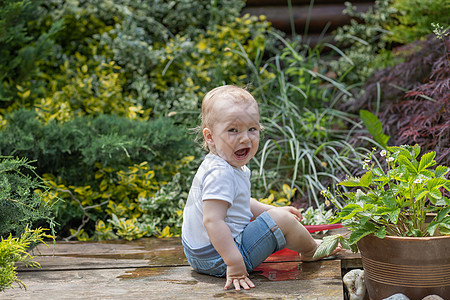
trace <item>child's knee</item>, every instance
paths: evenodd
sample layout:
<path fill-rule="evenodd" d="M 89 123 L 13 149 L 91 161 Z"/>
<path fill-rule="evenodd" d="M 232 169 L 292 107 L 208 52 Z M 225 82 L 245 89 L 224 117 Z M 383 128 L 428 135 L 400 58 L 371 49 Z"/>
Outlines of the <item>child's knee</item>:
<path fill-rule="evenodd" d="M 275 207 L 277 208 L 270 209 L 268 212 L 269 214 L 284 234 L 291 228 L 293 224 L 298 223 L 298 222 L 294 215 L 287 211 L 287 210 L 282 209 Z"/>

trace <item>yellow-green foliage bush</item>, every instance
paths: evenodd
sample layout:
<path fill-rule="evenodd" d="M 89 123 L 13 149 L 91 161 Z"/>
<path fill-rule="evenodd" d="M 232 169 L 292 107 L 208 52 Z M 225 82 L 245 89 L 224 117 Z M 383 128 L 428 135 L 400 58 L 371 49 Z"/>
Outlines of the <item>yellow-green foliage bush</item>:
<path fill-rule="evenodd" d="M 181 214 L 185 202 L 183 190 L 179 184 L 187 184 L 188 176 L 180 182 L 180 171 L 185 176 L 190 173 L 186 171 L 194 157 L 190 156 L 181 159 L 174 164 L 164 163 L 151 169 L 147 162 L 136 164 L 120 171 L 110 167 L 105 168 L 96 163 L 95 181 L 92 185 L 80 186 L 66 185 L 63 179 L 47 173 L 43 177 L 50 190 L 46 195 L 47 201 L 51 203 L 58 197 L 65 201 L 57 203 L 60 212 L 66 210 L 73 211 L 77 206 L 82 208 L 82 226 L 75 228 L 70 228 L 70 233 L 80 240 L 122 238 L 131 240 L 145 236 L 168 236 L 180 234 Z M 95 226 L 95 235 L 88 233 L 84 227 Z"/>
<path fill-rule="evenodd" d="M 388 38 L 395 42 L 404 44 L 415 41 L 431 33 L 433 29 L 432 23 L 438 23 L 446 27 L 450 25 L 450 2 L 447 0 L 392 0 L 392 8 L 396 10 L 392 18 L 385 20 L 383 26 L 390 32 L 390 36 Z"/>
<path fill-rule="evenodd" d="M 210 89 L 223 83 L 241 85 L 246 82 L 258 86 L 258 80 L 272 79 L 276 76 L 258 64 L 264 53 L 273 46 L 268 41 L 269 31 L 271 30 L 270 23 L 266 21 L 264 15 L 259 18 L 247 14 L 241 17 L 236 17 L 233 22 L 222 25 L 217 25 L 192 39 L 186 36 L 177 35 L 166 43 L 155 45 L 155 51 L 160 52 L 157 65 L 150 73 L 156 90 L 164 101 L 156 100 L 156 110 L 166 113 L 171 112 L 199 111 L 200 101 L 205 93 Z"/>
<path fill-rule="evenodd" d="M 43 238 L 53 238 L 53 236 L 46 234 L 44 229 L 40 228 L 31 230 L 27 227 L 25 231 L 18 237 L 13 237 L 11 234 L 6 238 L 1 237 L 0 246 L 0 292 L 13 286 L 13 282 L 26 289 L 26 285 L 17 277 L 16 267 L 15 263 L 22 262 L 28 267 L 40 267 L 39 263 L 34 261 L 32 256 L 27 251 L 33 246 L 38 243 L 43 243 L 46 245 Z"/>
<path fill-rule="evenodd" d="M 66 60 L 59 68 L 61 73 L 49 74 L 42 73 L 41 77 L 45 83 L 45 95 L 41 98 L 38 93 L 31 94 L 31 83 L 16 87 L 18 96 L 21 100 L 8 107 L 8 111 L 14 111 L 21 107 L 34 107 L 41 121 L 45 123 L 55 120 L 65 122 L 76 117 L 88 115 L 93 116 L 104 114 L 111 114 L 127 117 L 131 119 L 147 120 L 151 109 L 146 110 L 130 96 L 124 95 L 122 86 L 124 81 L 123 75 L 119 72 L 121 68 L 111 61 L 107 64 L 94 61 L 76 52 L 74 61 Z"/>
<path fill-rule="evenodd" d="M 77 117 L 85 115 L 96 116 L 103 114 L 114 114 L 120 116 L 125 116 L 131 119 L 148 119 L 150 110 L 144 111 L 143 107 L 139 104 L 130 96 L 124 95 L 122 86 L 124 81 L 123 75 L 119 72 L 121 68 L 112 61 L 107 64 L 94 61 L 76 52 L 74 61 L 70 63 L 67 59 L 60 67 L 61 74 L 42 74 L 47 83 L 46 87 L 47 93 L 45 97 L 39 98 L 34 101 L 34 106 L 41 120 L 47 123 L 52 120 L 64 122 Z"/>

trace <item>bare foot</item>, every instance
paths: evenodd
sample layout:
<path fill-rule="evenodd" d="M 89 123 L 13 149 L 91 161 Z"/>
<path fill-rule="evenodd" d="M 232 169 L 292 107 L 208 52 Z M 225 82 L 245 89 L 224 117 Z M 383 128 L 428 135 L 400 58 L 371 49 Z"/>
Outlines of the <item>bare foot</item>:
<path fill-rule="evenodd" d="M 317 258 L 313 258 L 315 252 L 317 248 L 321 243 L 323 241 L 316 239 L 315 240 L 317 244 L 317 245 L 312 251 L 299 254 L 301 260 L 307 262 L 317 261 L 323 259 L 327 257 L 331 257 L 342 250 L 340 243 L 336 248 L 330 255 Z"/>

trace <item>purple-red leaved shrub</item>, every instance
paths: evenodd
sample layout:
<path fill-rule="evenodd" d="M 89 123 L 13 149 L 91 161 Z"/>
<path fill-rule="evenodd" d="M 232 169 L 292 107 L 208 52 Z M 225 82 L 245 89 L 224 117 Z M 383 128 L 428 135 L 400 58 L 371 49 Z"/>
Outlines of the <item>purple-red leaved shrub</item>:
<path fill-rule="evenodd" d="M 364 87 L 365 92 L 363 96 L 351 103 L 347 103 L 346 109 L 356 113 L 361 109 L 367 109 L 375 114 L 378 94 L 380 90 L 380 104 L 378 116 L 383 125 L 384 133 L 390 136 L 389 145 L 418 144 L 426 151 L 437 151 L 436 160 L 438 164 L 450 166 L 450 63 L 449 59 L 450 39 L 444 36 L 444 40 L 437 39 L 434 35 L 429 35 L 423 39 L 400 47 L 396 51 L 403 61 L 397 65 L 376 72 L 367 82 Z"/>

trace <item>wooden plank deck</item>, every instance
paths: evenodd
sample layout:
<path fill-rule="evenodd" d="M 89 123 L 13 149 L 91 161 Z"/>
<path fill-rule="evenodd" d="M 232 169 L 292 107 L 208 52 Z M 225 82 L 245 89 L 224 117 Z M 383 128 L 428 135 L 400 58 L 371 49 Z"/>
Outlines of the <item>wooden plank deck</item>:
<path fill-rule="evenodd" d="M 250 275 L 257 288 L 246 291 L 223 290 L 224 279 L 199 274 L 193 271 L 185 259 L 179 238 L 160 239 L 152 238 L 128 242 L 122 241 L 94 242 L 57 242 L 54 248 L 47 248 L 41 244 L 34 252 L 35 258 L 41 265 L 43 269 L 31 269 L 18 265 L 19 277 L 27 286 L 27 290 L 18 288 L 8 289 L 0 295 L 0 299 L 122 299 L 126 298 L 143 299 L 210 299 L 214 298 L 233 299 L 343 299 L 343 289 L 341 277 L 341 259 L 350 261 L 356 257 L 350 253 L 339 254 L 336 259 L 304 264 L 298 260 L 298 256 L 289 254 L 273 255 Z"/>

